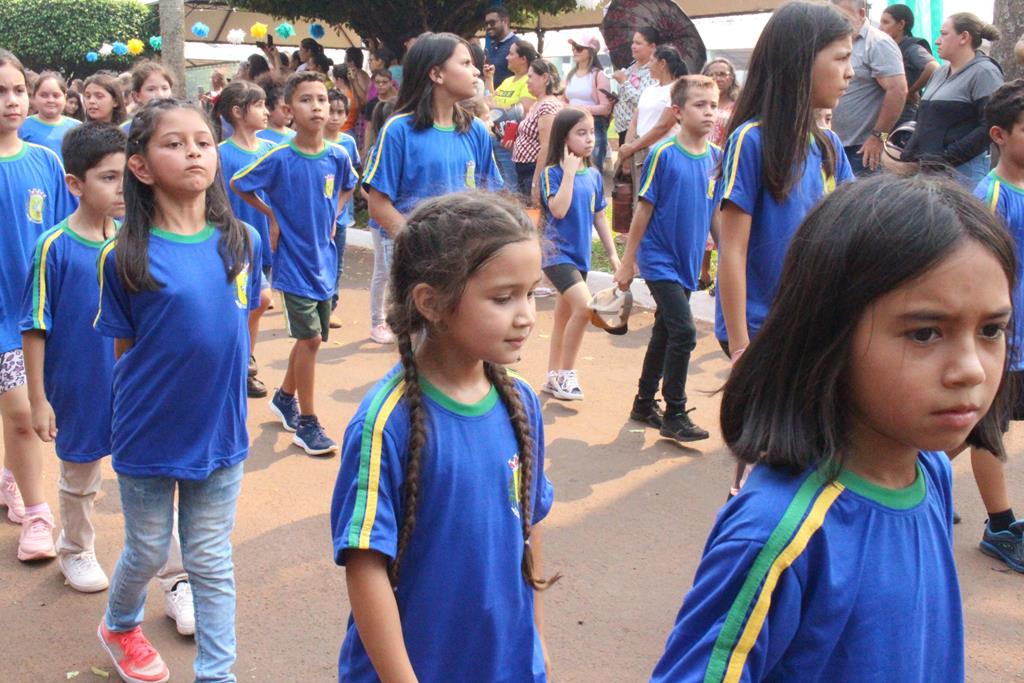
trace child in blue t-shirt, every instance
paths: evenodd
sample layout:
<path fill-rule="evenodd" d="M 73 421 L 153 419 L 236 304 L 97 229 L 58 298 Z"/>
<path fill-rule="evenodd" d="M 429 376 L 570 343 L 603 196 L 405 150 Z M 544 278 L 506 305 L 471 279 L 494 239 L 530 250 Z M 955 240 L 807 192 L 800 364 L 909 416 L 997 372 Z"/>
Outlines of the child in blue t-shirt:
<path fill-rule="evenodd" d="M 59 73 L 52 71 L 45 71 L 36 78 L 32 91 L 32 103 L 37 113 L 28 117 L 22 125 L 18 135 L 24 140 L 45 146 L 61 156 L 61 147 L 62 141 L 67 132 L 81 124 L 77 120 L 63 115 L 67 94 L 67 86 L 65 80 Z"/>
<path fill-rule="evenodd" d="M 497 195 L 464 193 L 423 201 L 396 237 L 391 283 L 395 295 L 387 316 L 397 338 L 401 362 L 367 395 L 346 429 L 342 459 L 331 507 L 334 560 L 344 566 L 352 611 L 339 659 L 339 679 L 352 682 L 385 680 L 546 681 L 546 658 L 536 593 L 558 579 L 540 580 L 539 535 L 535 526 L 550 510 L 554 492 L 544 473 L 543 419 L 537 397 L 525 381 L 504 368 L 518 360 L 536 319 L 533 291 L 541 277 L 541 249 L 536 228 L 517 202 Z M 450 600 L 451 586 L 459 586 L 459 600 Z"/>
<path fill-rule="evenodd" d="M 104 246 L 99 257 L 100 299 L 95 328 L 114 340 L 111 446 L 113 468 L 117 474 L 125 527 L 125 546 L 111 582 L 106 613 L 97 632 L 122 679 L 167 681 L 168 669 L 140 628 L 148 581 L 165 561 L 173 525 L 175 492 L 178 499 L 181 544 L 194 598 L 197 653 L 194 666 L 196 680 L 230 680 L 235 654 L 235 591 L 230 537 L 248 446 L 245 382 L 249 353 L 248 316 L 260 298 L 261 247 L 258 233 L 234 217 L 223 192 L 209 190 L 220 181 L 215 135 L 205 113 L 192 105 L 162 98 L 137 111 L 127 145 L 127 168 L 124 183 L 125 219 L 117 237 Z"/>
<path fill-rule="evenodd" d="M 325 139 L 330 143 L 339 145 L 347 152 L 357 173 L 361 172 L 361 163 L 355 138 L 341 130 L 348 116 L 350 104 L 345 94 L 340 89 L 332 88 L 328 94 L 330 108 L 325 127 Z M 338 257 L 337 280 L 336 292 L 332 298 L 332 311 L 337 308 L 344 265 L 344 254 L 346 246 L 347 229 L 355 225 L 355 206 L 353 193 L 336 219 L 335 244 Z M 341 326 L 340 320 L 332 313 L 329 326 L 336 328 Z"/>
<path fill-rule="evenodd" d="M 130 95 L 132 100 L 137 107 L 143 106 L 151 100 L 172 97 L 174 79 L 170 72 L 158 62 L 144 60 L 136 64 L 131 71 L 131 88 Z M 129 118 L 120 124 L 120 128 L 126 135 L 130 134 L 133 119 Z"/>
<path fill-rule="evenodd" d="M 701 264 L 709 233 L 717 233 L 717 212 L 714 199 L 714 175 L 722 152 L 707 140 L 715 124 L 718 94 L 714 81 L 706 76 L 686 76 L 677 80 L 670 90 L 671 108 L 679 127 L 678 134 L 653 146 L 648 154 L 638 191 L 638 201 L 622 262 L 614 277 L 620 288 L 628 290 L 636 269 L 644 279 L 657 305 L 655 319 L 630 417 L 658 428 L 660 435 L 681 442 L 691 442 L 708 438 L 708 432 L 694 423 L 687 413 L 685 388 L 690 356 L 696 345 L 697 332 L 689 302 L 690 294 L 699 288 Z M 655 398 L 659 383 L 666 406 L 663 414 Z"/>
<path fill-rule="evenodd" d="M 962 681 L 965 675 L 963 613 L 952 544 L 952 472 L 945 452 L 966 442 L 1005 457 L 1000 425 L 1012 395 L 1006 383 L 1007 340 L 1016 257 L 1012 238 L 983 206 L 953 182 L 939 178 L 878 176 L 843 185 L 813 210 L 794 235 L 771 312 L 732 372 L 723 390 L 720 416 L 724 440 L 738 459 L 756 465 L 741 492 L 721 509 L 652 681 L 860 681 Z"/>
<path fill-rule="evenodd" d="M 551 336 L 547 378 L 542 390 L 561 400 L 582 400 L 584 396 L 575 368 L 575 363 L 589 319 L 588 303 L 590 296 L 585 279 L 590 268 L 593 229 L 597 230 L 613 267 L 619 267 L 618 256 L 604 211 L 606 206 L 602 176 L 599 170 L 591 167 L 589 159 L 595 144 L 594 120 L 590 113 L 577 107 L 567 107 L 558 112 L 551 126 L 550 141 L 541 175 L 541 197 L 546 217 L 546 236 L 552 245 L 545 254 L 544 273 L 558 291 Z M 567 176 L 572 182 L 563 182 Z"/>
<path fill-rule="evenodd" d="M 999 163 L 978 185 L 974 192 L 1005 225 L 1014 239 L 1019 252 L 1024 243 L 1024 80 L 1019 79 L 1003 85 L 991 95 L 985 109 L 986 124 L 989 128 L 991 139 L 1000 149 Z M 1010 503 L 1003 462 L 991 453 L 979 448 L 971 448 L 971 465 L 988 518 L 980 545 L 982 551 L 1005 562 L 1012 570 L 1024 573 L 1024 520 L 1017 520 Z M 1013 298 L 1015 314 L 1010 342 L 1010 374 L 1016 395 L 1009 418 L 1013 420 L 1024 420 L 1024 354 L 1021 349 L 1024 341 L 1024 265 L 1019 261 Z M 1003 427 L 1008 429 L 1009 421 Z"/>
<path fill-rule="evenodd" d="M 275 146 L 286 142 L 295 136 L 295 130 L 289 127 L 292 121 L 292 117 L 283 97 L 284 89 L 283 80 L 278 76 L 271 74 L 266 74 L 257 80 L 257 84 L 264 90 L 266 97 L 266 106 L 268 113 L 268 120 L 266 128 L 257 133 L 257 137 L 270 142 Z"/>
<path fill-rule="evenodd" d="M 0 394 L 0 407 L 4 436 L 4 467 L 0 482 L 0 506 L 6 507 L 9 520 L 21 526 L 17 555 L 21 561 L 47 559 L 55 556 L 52 534 L 54 519 L 45 498 L 42 483 L 43 451 L 32 429 L 19 325 L 21 301 L 29 273 L 33 249 L 43 231 L 61 221 L 74 209 L 74 201 L 67 189 L 60 159 L 51 149 L 21 140 L 18 134 L 30 107 L 25 72 L 19 60 L 8 51 L 0 49 L 0 99 L 3 103 L 3 114 L 0 118 L 0 213 L 3 223 L 0 233 Z"/>
<path fill-rule="evenodd" d="M 735 362 L 761 327 L 779 285 L 782 265 L 794 231 L 813 206 L 841 183 L 854 178 L 839 137 L 817 125 L 817 110 L 834 107 L 851 79 L 852 30 L 836 8 L 799 3 L 772 17 L 760 35 L 741 98 L 734 108 L 716 187 L 716 199 L 721 205 L 721 217 L 715 331 L 723 350 Z M 739 465 L 730 495 L 734 495 L 742 481 L 743 465 Z M 787 96 L 778 96 L 777 83 L 788 83 Z M 807 37 L 794 42 L 794 34 Z"/>
<path fill-rule="evenodd" d="M 263 89 L 250 81 L 236 80 L 222 90 L 213 111 L 214 122 L 225 121 L 231 125 L 233 133 L 219 144 L 221 171 L 229 201 L 236 217 L 255 228 L 260 236 L 262 247 L 261 261 L 264 265 L 261 275 L 261 293 L 259 306 L 250 313 L 249 329 L 251 349 L 247 383 L 247 394 L 249 398 L 261 398 L 267 395 L 266 387 L 258 377 L 258 368 L 254 354 L 255 345 L 261 318 L 271 303 L 270 282 L 268 276 L 273 256 L 270 244 L 268 219 L 264 214 L 243 200 L 241 196 L 230 188 L 230 179 L 237 173 L 253 163 L 272 149 L 274 145 L 257 137 L 256 133 L 265 127 L 268 117 Z M 265 195 L 259 191 L 259 195 L 265 202 Z"/>
<path fill-rule="evenodd" d="M 274 288 L 283 292 L 288 333 L 296 340 L 289 358 L 285 377 L 270 403 L 270 408 L 280 419 L 285 429 L 294 432 L 293 441 L 311 455 L 329 455 L 337 451 L 337 444 L 327 436 L 317 417 L 314 402 L 314 389 L 316 358 L 321 342 L 328 340 L 331 300 L 337 288 L 337 254 L 334 242 L 337 217 L 358 181 L 352 163 L 344 148 L 324 141 L 323 132 L 329 110 L 328 93 L 323 75 L 308 71 L 294 73 L 285 84 L 284 101 L 294 119 L 297 134 L 290 142 L 275 147 L 232 178 L 230 187 L 249 204 L 263 213 L 269 220 L 271 247 L 275 249 L 273 271 Z M 254 193 L 263 190 L 266 202 Z"/>

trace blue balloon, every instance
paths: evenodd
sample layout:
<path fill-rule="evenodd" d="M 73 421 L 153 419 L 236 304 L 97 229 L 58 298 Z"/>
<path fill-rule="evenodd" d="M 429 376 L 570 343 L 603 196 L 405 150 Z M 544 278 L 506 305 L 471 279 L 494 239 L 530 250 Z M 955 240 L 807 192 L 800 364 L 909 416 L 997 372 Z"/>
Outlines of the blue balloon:
<path fill-rule="evenodd" d="M 194 35 L 201 38 L 204 38 L 208 36 L 210 30 L 208 26 L 201 22 L 197 22 L 192 26 L 191 30 Z"/>
<path fill-rule="evenodd" d="M 112 44 L 112 51 L 115 55 L 119 56 L 123 56 L 128 53 L 128 49 L 126 44 L 122 42 L 118 41 Z"/>
<path fill-rule="evenodd" d="M 94 51 L 89 51 L 85 56 L 86 62 L 94 62 L 98 61 L 99 57 L 98 53 Z"/>
<path fill-rule="evenodd" d="M 310 25 L 309 30 L 310 34 L 314 39 L 319 40 L 325 36 L 326 32 L 324 26 L 318 23 L 313 23 L 315 24 Z"/>

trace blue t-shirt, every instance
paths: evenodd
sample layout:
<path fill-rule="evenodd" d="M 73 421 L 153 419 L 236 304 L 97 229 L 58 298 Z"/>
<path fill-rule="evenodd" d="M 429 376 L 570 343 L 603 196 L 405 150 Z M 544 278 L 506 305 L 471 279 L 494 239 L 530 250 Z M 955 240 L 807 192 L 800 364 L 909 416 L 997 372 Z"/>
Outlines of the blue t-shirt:
<path fill-rule="evenodd" d="M 100 254 L 100 306 L 94 327 L 105 336 L 135 340 L 133 346 L 114 363 L 111 438 L 112 464 L 117 473 L 135 477 L 158 476 L 187 480 L 205 480 L 214 470 L 240 463 L 248 454 L 246 381 L 249 354 L 248 314 L 259 306 L 261 251 L 258 232 L 247 226 L 253 249 L 252 261 L 230 282 L 218 248 L 221 232 L 211 225 L 191 237 L 151 228 L 148 250 L 150 274 L 165 286 L 158 290 L 128 294 L 116 272 L 116 238 L 107 242 Z"/>
<path fill-rule="evenodd" d="M 241 192 L 262 190 L 278 221 L 280 235 L 273 263 L 274 288 L 295 295 L 319 301 L 330 299 L 337 286 L 337 251 L 332 237 L 341 193 L 355 187 L 357 179 L 351 160 L 343 148 L 325 141 L 321 152 L 311 155 L 298 151 L 293 141 L 275 147 L 233 177 L 232 181 Z"/>
<path fill-rule="evenodd" d="M 490 137 L 483 123 L 474 118 L 469 129 L 462 134 L 453 127 L 445 128 L 434 126 L 419 130 L 413 129 L 413 114 L 399 114 L 390 118 L 381 129 L 373 154 L 367 161 L 363 185 L 370 187 L 389 197 L 396 210 L 407 216 L 423 199 L 474 188 L 496 190 L 502 186 L 502 179 L 492 153 Z"/>
<path fill-rule="evenodd" d="M 702 155 L 694 155 L 683 148 L 676 138 L 672 137 L 654 146 L 646 159 L 638 197 L 653 205 L 653 212 L 635 257 L 641 277 L 648 281 L 673 281 L 690 291 L 697 290 L 703 256 L 716 203 L 714 198 L 715 172 L 721 157 L 721 150 L 708 142 Z"/>
<path fill-rule="evenodd" d="M 19 130 L 19 137 L 23 140 L 45 146 L 52 150 L 62 159 L 62 141 L 67 132 L 82 124 L 77 120 L 64 116 L 56 123 L 51 124 L 42 120 L 36 115 L 28 116 Z"/>
<path fill-rule="evenodd" d="M 256 133 L 256 136 L 260 138 L 271 142 L 275 146 L 287 142 L 295 136 L 295 131 L 291 129 L 287 129 L 284 133 L 267 128 Z"/>
<path fill-rule="evenodd" d="M 98 333 L 93 326 L 99 302 L 99 284 L 97 276 L 97 262 L 103 242 L 89 240 L 75 233 L 65 219 L 40 237 L 35 248 L 32 268 L 23 300 L 20 331 L 37 330 L 45 333 L 44 378 L 45 394 L 54 411 L 58 431 L 55 444 L 58 457 L 71 462 L 91 462 L 110 453 L 111 390 L 114 355 L 113 340 Z"/>
<path fill-rule="evenodd" d="M 262 262 L 266 267 L 271 264 L 273 256 L 269 236 L 269 222 L 265 215 L 248 204 L 230 187 L 230 180 L 237 173 L 251 164 L 275 146 L 267 140 L 258 140 L 256 150 L 246 150 L 229 138 L 220 143 L 218 147 L 221 163 L 221 169 L 230 202 L 236 218 L 254 227 L 260 235 L 262 247 Z M 263 192 L 256 192 L 258 196 L 266 202 L 266 198 Z"/>
<path fill-rule="evenodd" d="M 719 681 L 964 681 L 964 639 L 962 607 L 952 545 L 951 466 L 944 453 L 919 453 L 916 483 L 903 490 L 884 489 L 844 471 L 834 485 L 824 485 L 817 470 L 795 476 L 758 465 L 738 496 L 723 507 L 712 530 L 694 580 L 651 679 L 656 682 Z"/>
<path fill-rule="evenodd" d="M 1013 296 L 1013 331 L 1011 336 L 1010 371 L 1024 371 L 1024 349 L 1020 348 L 1024 340 L 1024 265 L 1019 255 L 1024 252 L 1024 188 L 1013 185 L 1001 178 L 992 170 L 983 178 L 974 191 L 975 196 L 983 200 L 993 213 L 1001 218 L 1012 236 L 1017 247 L 1018 256 L 1017 269 L 1017 281 Z"/>
<path fill-rule="evenodd" d="M 747 293 L 746 312 L 748 333 L 752 338 L 761 327 L 777 291 L 784 259 L 792 237 L 803 220 L 817 202 L 834 190 L 836 184 L 854 179 L 850 165 L 838 136 L 830 130 L 823 131 L 837 152 L 837 169 L 834 177 L 827 177 L 822 168 L 822 155 L 816 144 L 810 142 L 806 161 L 797 181 L 784 201 L 778 203 L 763 181 L 762 168 L 763 141 L 758 121 L 750 121 L 743 124 L 730 135 L 724 147 L 722 177 L 716 186 L 716 202 L 727 200 L 752 217 L 746 264 L 746 281 Z M 728 340 L 719 296 L 716 300 L 716 337 L 721 340 Z"/>
<path fill-rule="evenodd" d="M 427 439 L 422 451 L 416 524 L 404 554 L 396 593 L 405 644 L 414 670 L 421 681 L 486 681 L 495 683 L 545 680 L 542 652 L 533 616 L 533 591 L 520 574 L 523 546 L 520 520 L 518 448 L 509 415 L 494 389 L 476 405 L 459 404 L 422 380 Z M 345 549 L 373 550 L 394 559 L 403 517 L 403 483 L 410 428 L 403 373 L 399 365 L 368 393 L 346 429 L 340 469 L 331 506 L 334 560 L 343 565 Z M 553 499 L 553 488 L 544 473 L 543 422 L 537 395 L 519 378 L 515 382 L 528 417 L 534 444 L 532 523 L 545 518 Z M 339 681 L 379 681 L 351 616 L 339 657 Z M 451 597 L 456 586 L 459 598 Z"/>
<path fill-rule="evenodd" d="M 331 144 L 337 144 L 343 147 L 348 154 L 357 172 L 360 168 L 361 162 L 357 147 L 356 140 L 349 134 L 342 132 L 337 139 Z M 339 230 L 354 225 L 355 218 L 355 204 L 353 195 L 345 205 L 338 217 L 336 222 Z"/>
<path fill-rule="evenodd" d="M 21 347 L 20 324 L 22 300 L 36 242 L 43 231 L 55 225 L 73 212 L 77 204 L 67 188 L 64 177 L 65 173 L 59 157 L 47 147 L 25 142 L 18 153 L 7 157 L 0 157 L 0 215 L 3 225 L 0 236 L 0 354 Z"/>
<path fill-rule="evenodd" d="M 569 209 L 563 218 L 556 220 L 550 211 L 549 202 L 559 191 L 564 173 L 561 166 L 547 166 L 542 173 L 543 190 L 541 194 L 546 216 L 545 236 L 551 241 L 551 247 L 545 249 L 544 267 L 568 263 L 581 271 L 590 271 L 593 227 L 596 213 L 606 208 L 602 175 L 595 168 L 582 168 L 576 172 L 573 182 L 573 192 Z"/>

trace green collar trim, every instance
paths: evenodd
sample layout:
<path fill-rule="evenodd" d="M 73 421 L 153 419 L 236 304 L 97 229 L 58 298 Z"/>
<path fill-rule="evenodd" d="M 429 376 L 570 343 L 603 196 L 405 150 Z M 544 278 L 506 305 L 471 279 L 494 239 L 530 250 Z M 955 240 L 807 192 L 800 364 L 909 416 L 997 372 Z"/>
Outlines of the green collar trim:
<path fill-rule="evenodd" d="M 260 152 L 261 146 L 258 139 L 256 145 L 253 149 L 248 149 L 243 147 L 231 138 L 229 137 L 220 144 L 225 144 L 230 145 L 235 148 L 247 154 L 254 155 Z"/>
<path fill-rule="evenodd" d="M 68 117 L 61 115 L 58 121 L 54 123 L 51 123 L 44 120 L 35 113 L 28 118 L 32 119 L 38 123 L 52 128 L 56 127 L 65 123 Z"/>
<path fill-rule="evenodd" d="M 106 243 L 106 239 L 98 241 L 88 239 L 73 230 L 70 226 L 69 220 L 67 218 L 58 225 L 63 231 L 63 232 L 76 241 L 88 247 L 98 249 L 102 247 Z"/>
<path fill-rule="evenodd" d="M 677 147 L 678 150 L 688 157 L 694 159 L 701 159 L 707 157 L 709 153 L 709 144 L 705 141 L 704 151 L 699 154 L 694 154 L 687 150 L 680 142 L 678 138 L 674 136 L 672 139 L 673 144 Z"/>
<path fill-rule="evenodd" d="M 443 132 L 454 132 L 456 128 L 454 124 L 447 126 L 442 126 L 436 123 L 432 125 L 434 129 Z"/>
<path fill-rule="evenodd" d="M 495 405 L 498 399 L 497 389 L 492 385 L 486 396 L 476 403 L 470 404 L 459 402 L 446 395 L 439 389 L 424 378 L 420 377 L 421 388 L 426 395 L 446 409 L 457 414 L 468 417 L 477 417 L 488 413 Z"/>
<path fill-rule="evenodd" d="M 11 162 L 16 161 L 20 159 L 27 153 L 29 146 L 27 143 L 22 142 L 20 150 L 14 154 L 9 156 L 0 156 L 0 162 Z"/>
<path fill-rule="evenodd" d="M 994 171 L 996 170 L 991 170 L 991 175 L 1000 182 L 1001 186 L 1009 190 L 1019 194 L 1024 194 L 1024 188 L 1016 185 L 1010 182 L 1003 178 Z"/>
<path fill-rule="evenodd" d="M 150 231 L 151 235 L 157 236 L 169 241 L 180 243 L 200 243 L 205 241 L 212 237 L 216 230 L 213 226 L 209 224 L 198 232 L 191 235 L 185 235 L 177 233 L 173 233 L 156 227 L 151 227 Z"/>
<path fill-rule="evenodd" d="M 889 508 L 900 510 L 906 510 L 917 506 L 923 501 L 927 493 L 924 475 L 919 461 L 916 465 L 916 479 L 910 486 L 900 489 L 894 489 L 883 487 L 868 481 L 845 469 L 839 474 L 838 481 L 853 492 Z"/>
<path fill-rule="evenodd" d="M 295 153 L 304 158 L 311 159 L 318 159 L 323 157 L 327 153 L 329 146 L 325 140 L 321 141 L 323 146 L 320 152 L 314 154 L 310 154 L 302 151 L 297 147 L 294 141 L 294 137 L 292 137 L 287 144 Z"/>

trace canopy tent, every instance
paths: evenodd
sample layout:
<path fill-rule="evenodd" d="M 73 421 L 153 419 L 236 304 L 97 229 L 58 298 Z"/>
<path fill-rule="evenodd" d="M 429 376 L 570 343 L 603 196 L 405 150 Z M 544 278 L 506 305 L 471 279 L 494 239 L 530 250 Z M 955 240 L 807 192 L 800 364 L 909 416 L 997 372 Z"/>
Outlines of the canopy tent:
<path fill-rule="evenodd" d="M 234 29 L 244 29 L 246 43 L 254 43 L 255 39 L 249 34 L 250 26 L 259 22 L 268 25 L 268 35 L 273 35 L 275 45 L 296 48 L 303 38 L 311 37 L 309 29 L 313 22 L 297 21 L 288 21 L 294 26 L 295 34 L 284 40 L 274 32 L 275 28 L 286 20 L 259 13 L 233 9 L 220 4 L 198 1 L 190 1 L 185 4 L 186 39 L 190 42 L 221 43 L 228 43 L 228 32 Z M 345 49 L 351 47 L 362 47 L 362 40 L 355 32 L 346 26 L 338 27 L 322 24 L 325 30 L 325 36 L 316 40 L 327 49 Z M 191 33 L 191 27 L 197 22 L 201 22 L 209 27 L 209 34 L 204 37 L 198 37 Z"/>
<path fill-rule="evenodd" d="M 754 13 L 772 11 L 782 4 L 785 0 L 674 0 L 691 19 L 706 17 Z M 544 31 L 596 27 L 600 25 L 604 15 L 604 10 L 611 0 L 603 0 L 594 10 L 583 10 L 555 15 L 541 14 L 537 24 L 521 27 L 531 30 Z"/>

